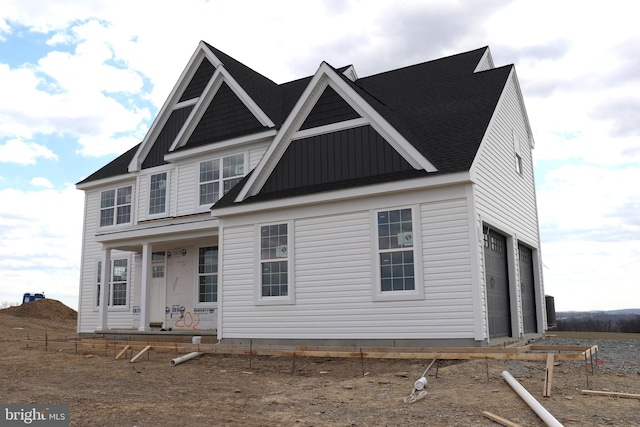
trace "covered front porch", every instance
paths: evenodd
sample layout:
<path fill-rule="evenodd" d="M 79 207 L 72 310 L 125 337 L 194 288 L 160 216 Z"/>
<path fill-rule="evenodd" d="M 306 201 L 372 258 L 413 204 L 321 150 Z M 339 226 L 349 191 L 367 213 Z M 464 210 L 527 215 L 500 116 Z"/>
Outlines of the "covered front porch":
<path fill-rule="evenodd" d="M 97 241 L 102 244 L 98 283 L 109 283 L 109 286 L 98 286 L 98 301 L 108 301 L 98 305 L 98 320 L 94 334 L 118 334 L 185 335 L 215 335 L 217 327 L 218 264 L 218 222 L 208 217 L 193 217 L 152 222 L 138 225 L 133 229 L 116 233 L 110 233 L 97 236 Z"/>

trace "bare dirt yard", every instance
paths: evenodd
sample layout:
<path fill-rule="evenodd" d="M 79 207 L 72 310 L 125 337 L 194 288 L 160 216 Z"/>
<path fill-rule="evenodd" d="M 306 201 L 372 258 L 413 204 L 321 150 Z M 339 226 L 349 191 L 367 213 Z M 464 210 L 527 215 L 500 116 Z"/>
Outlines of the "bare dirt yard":
<path fill-rule="evenodd" d="M 564 426 L 640 426 L 640 403 L 638 399 L 582 394 L 583 389 L 640 394 L 639 341 L 637 336 L 623 337 L 636 343 L 631 353 L 637 355 L 622 369 L 606 367 L 606 354 L 602 348 L 593 375 L 584 362 L 560 362 L 555 365 L 551 397 L 542 397 L 545 362 L 479 360 L 452 362 L 439 361 L 428 373 L 427 396 L 409 405 L 402 400 L 412 392 L 414 382 L 423 372 L 429 361 L 417 360 L 310 358 L 283 356 L 258 356 L 206 354 L 173 367 L 168 362 L 176 355 L 151 351 L 132 363 L 126 358 L 115 360 L 113 351 L 81 348 L 77 354 L 74 346 L 55 347 L 56 339 L 75 337 L 75 311 L 54 300 L 43 300 L 0 311 L 0 404 L 64 404 L 70 406 L 70 425 L 75 426 L 477 426 L 499 425 L 481 414 L 487 411 L 524 426 L 543 426 L 543 422 L 503 379 L 500 372 L 507 370 Z M 25 338 L 42 338 L 46 336 L 51 344 L 47 350 L 42 344 L 26 343 Z M 598 344 L 599 337 L 594 336 L 592 344 Z"/>

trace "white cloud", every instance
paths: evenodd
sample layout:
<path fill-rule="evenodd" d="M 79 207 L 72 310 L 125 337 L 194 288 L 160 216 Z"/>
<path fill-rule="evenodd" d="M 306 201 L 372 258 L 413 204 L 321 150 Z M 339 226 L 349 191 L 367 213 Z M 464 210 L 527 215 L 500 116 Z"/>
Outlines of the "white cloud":
<path fill-rule="evenodd" d="M 35 164 L 38 158 L 50 159 L 57 160 L 57 155 L 45 146 L 32 142 L 24 141 L 17 139 L 11 139 L 0 145 L 0 162 L 11 163 L 16 163 L 24 165 Z"/>
<path fill-rule="evenodd" d="M 0 189 L 0 250 L 3 271 L 0 277 L 0 301 L 8 301 L 21 300 L 22 293 L 44 291 L 50 296 L 60 300 L 73 307 L 77 307 L 77 294 L 82 228 L 78 226 L 83 221 L 83 194 L 71 185 L 61 191 L 50 189 L 24 192 L 12 189 Z"/>
<path fill-rule="evenodd" d="M 54 186 L 49 179 L 48 179 L 44 177 L 34 177 L 30 182 L 33 186 L 47 188 L 53 188 Z"/>

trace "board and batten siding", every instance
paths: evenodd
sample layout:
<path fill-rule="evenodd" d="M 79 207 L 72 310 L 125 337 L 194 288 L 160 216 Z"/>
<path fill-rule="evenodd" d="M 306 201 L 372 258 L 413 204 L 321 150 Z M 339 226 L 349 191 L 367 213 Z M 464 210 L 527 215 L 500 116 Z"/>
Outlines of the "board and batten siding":
<path fill-rule="evenodd" d="M 464 189 L 432 192 L 424 191 L 335 204 L 331 207 L 323 206 L 324 215 L 313 215 L 313 209 L 282 211 L 282 221 L 292 220 L 295 279 L 295 305 L 255 305 L 254 295 L 259 278 L 255 273 L 257 236 L 255 224 L 278 222 L 274 213 L 269 216 L 249 215 L 241 219 L 223 220 L 224 252 L 222 256 L 222 339 L 429 339 L 472 339 L 474 335 L 468 208 Z M 374 301 L 372 283 L 374 275 L 372 261 L 378 249 L 372 246 L 372 237 L 377 228 L 370 214 L 379 206 L 384 209 L 417 205 L 420 219 L 420 236 L 422 244 L 422 273 L 424 277 L 425 299 L 394 301 Z M 450 198 L 432 197 L 448 194 Z"/>
<path fill-rule="evenodd" d="M 509 250 L 509 275 L 512 306 L 517 306 L 517 313 L 512 312 L 512 327 L 514 335 L 523 329 L 521 299 L 519 281 L 519 264 L 517 260 L 517 246 L 520 241 L 532 247 L 539 256 L 539 231 L 531 144 L 514 74 L 509 79 L 473 166 L 475 181 L 474 189 L 478 219 L 477 227 L 481 231 L 483 224 L 488 225 L 502 234 L 506 235 L 511 244 Z M 522 174 L 516 172 L 516 158 L 514 148 L 514 133 L 520 141 L 522 165 Z M 540 279 L 540 295 L 536 296 L 537 308 L 540 314 L 544 308 L 543 285 Z M 480 264 L 480 281 L 484 284 L 484 260 Z M 477 242 L 482 259 L 483 249 L 483 242 L 480 237 Z M 539 314 L 538 319 L 539 323 L 544 320 Z M 542 278 L 542 272 L 538 271 L 538 277 Z"/>

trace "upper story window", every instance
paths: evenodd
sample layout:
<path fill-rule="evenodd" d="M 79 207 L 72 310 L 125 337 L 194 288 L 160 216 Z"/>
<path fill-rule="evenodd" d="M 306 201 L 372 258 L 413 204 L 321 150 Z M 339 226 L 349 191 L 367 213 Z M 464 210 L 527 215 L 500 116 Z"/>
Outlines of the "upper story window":
<path fill-rule="evenodd" d="M 167 172 L 151 175 L 150 180 L 149 215 L 161 214 L 166 212 L 167 175 Z"/>
<path fill-rule="evenodd" d="M 199 178 L 199 205 L 210 205 L 214 203 L 238 183 L 245 176 L 245 158 L 244 154 L 238 154 L 217 159 L 205 161 L 200 163 Z"/>
<path fill-rule="evenodd" d="M 523 173 L 521 145 L 519 137 L 515 130 L 513 130 L 513 141 L 515 160 L 515 169 L 518 174 L 522 175 Z"/>
<path fill-rule="evenodd" d="M 127 186 L 109 190 L 101 192 L 100 213 L 100 227 L 131 223 L 132 186 Z"/>
<path fill-rule="evenodd" d="M 414 209 L 410 208 L 393 209 L 375 212 L 375 219 L 377 228 L 376 249 L 377 278 L 374 293 L 374 299 L 411 299 L 424 297 L 419 265 L 421 265 L 419 245 L 414 243 Z"/>

